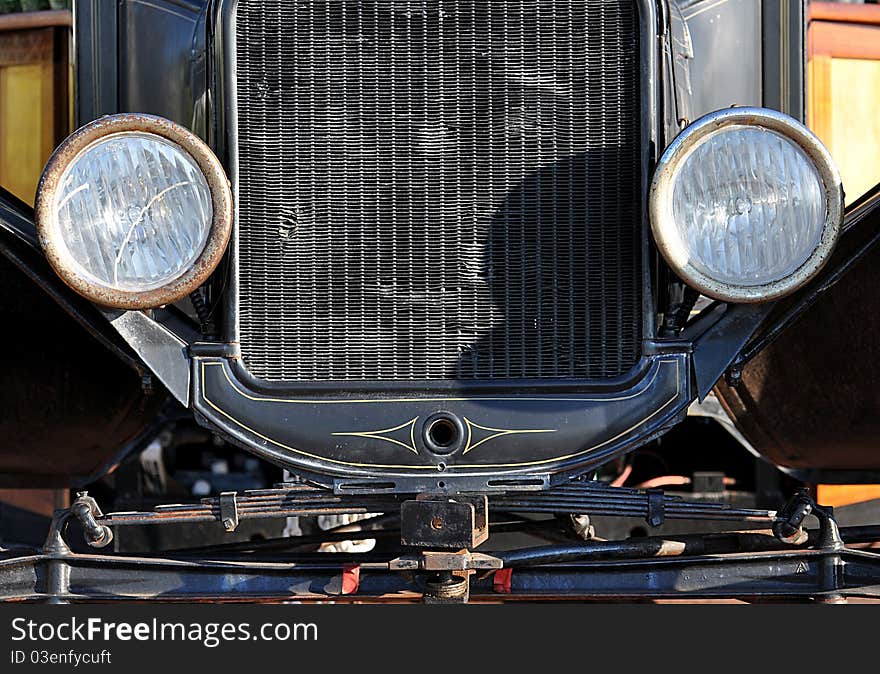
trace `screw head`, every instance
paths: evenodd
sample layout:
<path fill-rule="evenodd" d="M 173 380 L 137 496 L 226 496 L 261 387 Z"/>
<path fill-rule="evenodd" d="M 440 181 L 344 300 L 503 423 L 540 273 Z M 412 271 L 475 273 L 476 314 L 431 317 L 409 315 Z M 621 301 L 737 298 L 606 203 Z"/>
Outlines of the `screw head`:
<path fill-rule="evenodd" d="M 742 382 L 742 376 L 743 374 L 741 366 L 734 365 L 729 369 L 725 375 L 725 382 L 730 388 L 738 388 Z"/>

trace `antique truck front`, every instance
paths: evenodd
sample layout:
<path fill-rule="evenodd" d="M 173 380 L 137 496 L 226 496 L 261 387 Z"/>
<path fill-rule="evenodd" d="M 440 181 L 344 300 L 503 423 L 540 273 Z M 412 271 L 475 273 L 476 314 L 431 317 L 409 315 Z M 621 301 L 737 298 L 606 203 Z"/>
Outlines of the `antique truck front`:
<path fill-rule="evenodd" d="M 803 123 L 803 58 L 802 5 L 784 31 L 757 10 L 724 17 L 740 39 L 720 44 L 751 54 L 739 70 L 710 54 L 713 30 L 688 3 L 623 0 L 464 2 L 222 2 L 76 3 L 78 120 L 83 126 L 51 157 L 38 192 L 35 232 L 52 268 L 68 287 L 93 303 L 130 351 L 204 427 L 336 497 L 456 504 L 474 517 L 469 548 L 486 532 L 486 495 L 517 510 L 516 493 L 553 492 L 667 431 L 734 365 L 732 384 L 746 363 L 741 354 L 756 334 L 772 335 L 870 247 L 834 253 L 844 218 L 841 180 L 827 151 Z M 407 544 L 444 546 L 425 523 L 443 519 L 431 507 L 409 506 L 419 521 L 404 521 Z M 878 213 L 870 197 L 851 218 L 852 241 Z M 9 205 L 3 220 L 8 230 L 28 231 L 27 214 Z M 237 527 L 239 507 L 228 498 L 217 507 L 225 527 Z M 645 497 L 648 523 L 665 513 L 662 498 Z M 101 514 L 85 500 L 79 504 L 87 523 Z M 92 542 L 107 542 L 98 526 Z"/>
<path fill-rule="evenodd" d="M 677 4 L 647 2 L 349 3 L 319 2 L 290 6 L 244 1 L 195 4 L 77 4 L 77 111 L 82 126 L 51 158 L 38 191 L 36 218 L 41 248 L 64 283 L 106 311 L 111 323 L 172 395 L 204 424 L 245 448 L 327 488 L 410 493 L 543 489 L 584 473 L 656 436 L 682 418 L 691 401 L 710 388 L 757 325 L 736 317 L 763 313 L 737 305 L 766 302 L 797 291 L 820 271 L 836 243 L 843 211 L 840 179 L 823 145 L 793 117 L 753 105 L 700 114 L 693 100 L 711 100 L 687 19 Z M 699 294 L 716 302 L 685 326 Z M 104 53 L 119 42 L 122 54 Z"/>

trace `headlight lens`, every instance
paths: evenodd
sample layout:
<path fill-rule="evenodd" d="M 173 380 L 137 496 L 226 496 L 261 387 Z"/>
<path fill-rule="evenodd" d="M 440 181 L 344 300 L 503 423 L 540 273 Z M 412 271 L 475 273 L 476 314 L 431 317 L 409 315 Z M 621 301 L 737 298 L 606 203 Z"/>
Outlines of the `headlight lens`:
<path fill-rule="evenodd" d="M 98 286 L 129 291 L 153 290 L 177 278 L 190 267 L 204 247 L 211 226 L 212 210 L 209 186 L 194 160 L 174 144 L 160 137 L 141 133 L 122 133 L 100 139 L 83 150 L 62 173 L 54 201 L 53 235 L 82 275 Z"/>
<path fill-rule="evenodd" d="M 64 143 L 49 162 L 40 186 L 37 211 L 41 243 L 55 269 L 71 286 L 97 303 L 124 308 L 147 308 L 175 301 L 197 287 L 214 268 L 228 240 L 231 217 L 231 194 L 221 167 L 209 149 L 192 134 L 168 121 L 148 116 L 121 115 L 105 118 L 81 129 Z"/>
<path fill-rule="evenodd" d="M 683 279 L 708 296 L 731 301 L 760 301 L 784 295 L 803 285 L 822 267 L 836 240 L 842 215 L 842 193 L 839 176 L 826 150 L 808 130 L 791 118 L 768 110 L 736 108 L 712 114 L 691 125 L 672 143 L 659 164 L 651 192 L 651 217 L 655 238 L 666 259 Z"/>

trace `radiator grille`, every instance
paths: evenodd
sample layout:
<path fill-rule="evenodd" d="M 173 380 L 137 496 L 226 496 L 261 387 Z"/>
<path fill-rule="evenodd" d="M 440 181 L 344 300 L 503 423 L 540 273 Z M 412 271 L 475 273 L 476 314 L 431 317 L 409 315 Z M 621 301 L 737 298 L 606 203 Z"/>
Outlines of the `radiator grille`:
<path fill-rule="evenodd" d="M 274 381 L 568 378 L 605 379 L 626 373 L 639 358 L 642 292 L 640 248 L 642 211 L 638 17 L 635 3 L 599 0 L 263 1 L 241 0 L 236 17 L 239 178 L 239 308 L 241 348 L 245 364 L 253 375 Z"/>

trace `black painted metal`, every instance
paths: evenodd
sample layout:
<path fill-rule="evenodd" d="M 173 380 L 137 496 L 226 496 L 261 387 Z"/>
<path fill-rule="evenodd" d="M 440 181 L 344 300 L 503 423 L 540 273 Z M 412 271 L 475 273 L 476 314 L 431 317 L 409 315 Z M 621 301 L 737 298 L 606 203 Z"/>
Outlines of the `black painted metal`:
<path fill-rule="evenodd" d="M 806 122 L 806 78 L 808 3 L 804 0 L 760 3 L 763 38 L 761 42 L 762 94 L 764 106 L 781 111 L 801 121 Z M 715 86 L 724 87 L 723 82 L 717 82 Z"/>
<path fill-rule="evenodd" d="M 649 358 L 649 367 L 635 384 L 621 389 L 589 393 L 535 390 L 512 391 L 504 389 L 466 395 L 454 388 L 425 395 L 392 396 L 314 393 L 295 396 L 255 392 L 237 378 L 235 367 L 224 359 L 194 358 L 194 406 L 199 413 L 235 441 L 273 462 L 288 466 L 322 484 L 333 484 L 331 476 L 350 482 L 373 478 L 369 489 L 413 493 L 424 491 L 502 491 L 517 488 L 539 488 L 605 462 L 609 457 L 661 431 L 683 413 L 690 401 L 689 362 L 685 353 L 674 351 Z M 426 445 L 422 431 L 426 421 L 439 412 L 450 413 L 463 420 L 467 435 L 459 450 L 437 455 Z M 352 484 L 339 485 L 338 489 L 352 489 Z"/>
<path fill-rule="evenodd" d="M 349 594 L 351 599 L 407 600 L 449 597 L 442 591 L 449 582 L 456 582 L 456 598 L 497 599 L 496 592 L 511 599 L 696 597 L 774 598 L 840 601 L 849 596 L 880 597 L 880 554 L 844 548 L 846 542 L 876 541 L 880 526 L 838 530 L 830 510 L 817 505 L 803 492 L 782 509 L 777 525 L 791 524 L 798 537 L 761 532 L 731 532 L 555 545 L 495 552 L 420 552 L 395 548 L 359 554 L 309 553 L 259 556 L 259 546 L 236 557 L 234 548 L 212 558 L 208 550 L 178 557 L 128 557 L 73 554 L 64 536 L 73 517 L 83 522 L 88 540 L 100 546 L 116 525 L 144 523 L 146 512 L 104 516 L 90 497 L 82 493 L 70 509 L 56 513 L 41 554 L 11 551 L 0 554 L 0 598 L 60 603 L 93 599 L 210 600 L 321 600 Z M 276 506 L 287 498 L 314 495 L 319 491 L 299 484 L 282 490 L 265 490 L 231 498 L 234 505 L 205 501 L 201 508 L 221 517 L 244 517 L 247 512 L 285 514 Z M 173 506 L 153 513 L 156 522 L 183 521 L 186 506 Z M 818 517 L 820 528 L 809 533 L 799 529 L 805 506 Z M 342 583 L 344 571 L 353 568 L 360 569 L 358 586 Z M 468 580 L 456 581 L 452 571 L 476 571 Z M 583 485 L 583 489 L 619 493 L 616 488 Z"/>
<path fill-rule="evenodd" d="M 746 364 L 772 343 L 822 298 L 824 294 L 872 251 L 880 241 L 876 226 L 880 216 L 880 184 L 846 209 L 841 241 L 826 266 L 814 280 L 791 297 L 769 303 L 742 305 L 715 306 L 710 313 L 687 327 L 680 338 L 693 342 L 694 354 L 693 363 L 698 395 L 701 399 L 707 395 L 722 374 L 730 368 L 729 380 L 735 384 Z"/>
<path fill-rule="evenodd" d="M 0 186 L 0 253 L 48 295 L 71 317 L 95 337 L 112 353 L 139 373 L 143 373 L 143 366 L 102 318 L 100 310 L 67 287 L 53 271 L 40 250 L 35 228 L 33 209 L 22 202 Z"/>
<path fill-rule="evenodd" d="M 75 70 L 74 125 L 78 127 L 102 116 L 119 112 L 118 33 L 118 16 L 119 2 L 109 3 L 104 0 L 76 0 L 76 10 L 74 14 L 74 58 Z"/>
<path fill-rule="evenodd" d="M 422 578 L 389 570 L 388 562 L 348 555 L 299 556 L 287 562 L 245 562 L 60 554 L 56 553 L 9 558 L 0 561 L 0 600 L 65 601 L 150 599 L 156 601 L 194 600 L 221 601 L 298 599 L 302 600 L 341 599 L 343 566 L 360 563 L 360 582 L 356 594 L 349 595 L 348 600 L 419 600 L 424 587 Z M 510 578 L 509 593 L 498 594 L 493 587 L 493 574 L 471 581 L 470 600 L 532 599 L 682 598 L 774 598 L 790 601 L 798 599 L 838 599 L 842 597 L 880 597 L 880 555 L 864 551 L 819 549 L 597 561 L 515 568 Z"/>
<path fill-rule="evenodd" d="M 651 508 L 651 496 L 659 500 L 665 517 L 671 519 L 733 520 L 765 523 L 769 526 L 774 522 L 775 512 L 767 510 L 735 508 L 719 503 L 688 502 L 679 497 L 621 487 L 610 487 L 607 483 L 582 481 L 544 491 L 524 493 L 503 493 L 491 496 L 488 501 L 493 511 L 513 513 L 550 513 L 557 514 L 580 513 L 648 519 Z M 407 497 L 395 495 L 342 495 L 306 485 L 294 484 L 264 490 L 246 491 L 236 495 L 236 513 L 239 520 L 262 518 L 390 512 L 397 512 Z M 207 498 L 195 504 L 159 506 L 152 511 L 140 512 L 109 513 L 98 518 L 99 524 L 114 527 L 149 524 L 215 522 L 221 523 L 223 518 L 220 498 Z M 440 500 L 481 500 L 486 497 L 451 495 Z M 486 508 L 476 508 L 477 515 Z"/>
<path fill-rule="evenodd" d="M 775 306 L 771 302 L 760 304 L 723 305 L 717 308 L 722 317 L 695 340 L 693 361 L 697 395 L 702 400 L 712 389 L 739 352 L 755 334 Z"/>
<path fill-rule="evenodd" d="M 879 184 L 847 209 L 844 225 L 845 244 L 833 256 L 831 263 L 814 281 L 805 287 L 785 309 L 776 315 L 771 323 L 765 326 L 760 335 L 753 340 L 739 353 L 731 366 L 736 378 L 744 366 L 774 341 L 791 326 L 832 287 L 842 279 L 848 271 L 864 259 L 880 242 L 880 232 L 877 228 L 877 224 L 880 220 L 880 186 Z"/>
<path fill-rule="evenodd" d="M 40 249 L 34 220 L 33 208 L 22 201 L 6 189 L 0 186 L 0 231 L 4 235 L 16 240 L 36 251 Z"/>
<path fill-rule="evenodd" d="M 486 496 L 455 495 L 450 497 L 425 495 L 415 499 L 404 501 L 400 507 L 401 539 L 402 545 L 429 548 L 473 549 L 488 539 L 488 505 Z"/>
<path fill-rule="evenodd" d="M 77 0 L 74 15 L 76 96 L 74 102 L 75 126 L 79 127 L 104 115 L 122 112 L 139 112 L 161 115 L 185 126 L 206 138 L 205 100 L 206 80 L 206 13 L 209 0 L 153 0 L 146 2 L 135 0 Z"/>

